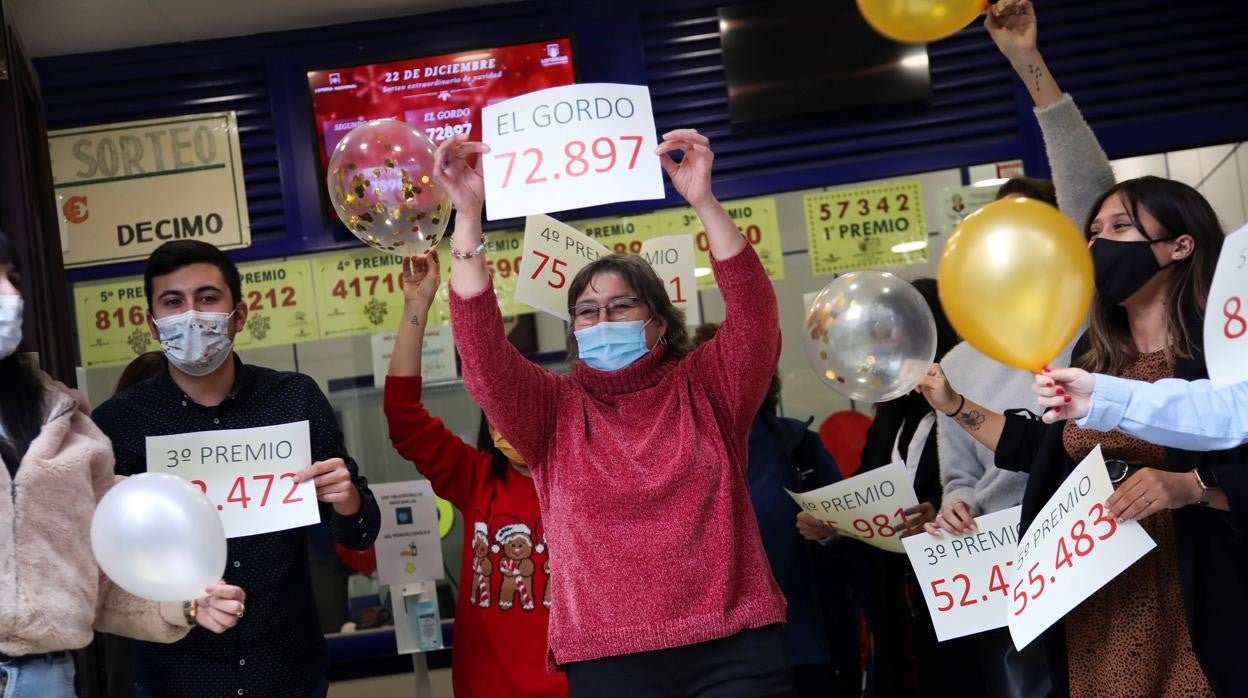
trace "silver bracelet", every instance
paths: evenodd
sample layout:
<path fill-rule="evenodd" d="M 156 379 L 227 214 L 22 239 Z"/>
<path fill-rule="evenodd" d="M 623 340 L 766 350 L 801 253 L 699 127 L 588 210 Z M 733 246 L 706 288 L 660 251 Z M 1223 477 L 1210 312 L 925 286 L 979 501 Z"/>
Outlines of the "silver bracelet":
<path fill-rule="evenodd" d="M 482 241 L 476 248 L 469 252 L 465 253 L 461 252 L 455 248 L 452 243 L 451 256 L 456 259 L 465 260 L 475 257 L 483 253 L 486 247 L 483 239 Z"/>

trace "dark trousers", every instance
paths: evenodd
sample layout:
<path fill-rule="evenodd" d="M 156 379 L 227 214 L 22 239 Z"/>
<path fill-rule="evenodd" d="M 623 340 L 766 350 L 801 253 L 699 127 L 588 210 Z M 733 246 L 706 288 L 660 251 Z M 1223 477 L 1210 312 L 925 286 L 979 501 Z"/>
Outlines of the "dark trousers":
<path fill-rule="evenodd" d="M 563 666 L 569 682 L 570 694 L 574 698 L 789 698 L 795 695 L 790 671 L 785 662 L 779 624 L 759 629 L 743 631 L 726 638 L 673 648 L 572 663 Z"/>

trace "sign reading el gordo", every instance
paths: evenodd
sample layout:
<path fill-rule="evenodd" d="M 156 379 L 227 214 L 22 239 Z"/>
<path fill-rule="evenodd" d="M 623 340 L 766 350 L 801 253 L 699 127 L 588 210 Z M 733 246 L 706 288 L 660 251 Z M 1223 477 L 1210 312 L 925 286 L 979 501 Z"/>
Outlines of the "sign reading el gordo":
<path fill-rule="evenodd" d="M 235 113 L 231 112 L 168 118 L 62 130 L 48 133 L 57 204 L 68 243 L 63 257 L 68 268 L 144 259 L 163 242 L 178 239 L 200 239 L 226 250 L 250 245 L 250 231 Z"/>

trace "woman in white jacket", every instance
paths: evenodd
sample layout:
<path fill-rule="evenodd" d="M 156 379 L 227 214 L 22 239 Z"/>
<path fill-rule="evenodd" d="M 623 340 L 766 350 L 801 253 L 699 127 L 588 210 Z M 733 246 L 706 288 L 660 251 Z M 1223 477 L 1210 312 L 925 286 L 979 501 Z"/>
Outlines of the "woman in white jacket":
<path fill-rule="evenodd" d="M 173 642 L 185 636 L 193 622 L 215 633 L 231 628 L 243 614 L 244 590 L 219 583 L 209 588 L 205 596 L 183 604 L 146 601 L 126 593 L 101 574 L 90 548 L 90 523 L 97 502 L 114 483 L 111 443 L 89 419 L 88 407 L 82 396 L 40 373 L 15 352 L 21 341 L 23 303 L 12 248 L 4 233 L 0 231 L 0 461 L 0 482 L 10 495 L 0 498 L 0 523 L 6 530 L 0 537 L 0 694 L 7 698 L 74 696 L 74 665 L 70 652 L 89 644 L 94 629 L 152 641 Z"/>

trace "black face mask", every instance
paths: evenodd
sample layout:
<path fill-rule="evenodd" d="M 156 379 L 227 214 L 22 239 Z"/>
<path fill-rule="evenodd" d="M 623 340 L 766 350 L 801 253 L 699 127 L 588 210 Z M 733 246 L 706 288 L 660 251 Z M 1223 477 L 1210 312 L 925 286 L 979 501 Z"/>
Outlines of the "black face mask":
<path fill-rule="evenodd" d="M 1115 241 L 1099 237 L 1090 247 L 1094 266 L 1095 284 L 1099 295 L 1106 303 L 1117 306 L 1137 291 L 1164 268 L 1157 261 L 1151 245 L 1171 239 L 1132 241 Z"/>

